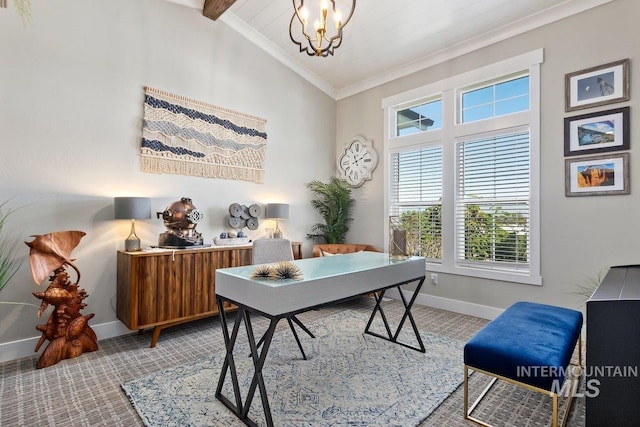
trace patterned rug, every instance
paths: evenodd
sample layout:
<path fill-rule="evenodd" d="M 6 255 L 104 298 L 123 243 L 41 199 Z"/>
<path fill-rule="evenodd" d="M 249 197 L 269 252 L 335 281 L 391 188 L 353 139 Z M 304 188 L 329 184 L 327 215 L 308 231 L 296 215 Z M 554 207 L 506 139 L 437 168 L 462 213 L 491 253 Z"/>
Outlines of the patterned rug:
<path fill-rule="evenodd" d="M 286 330 L 275 333 L 263 372 L 275 426 L 282 427 L 319 426 L 417 426 L 463 382 L 463 342 L 431 333 L 420 333 L 427 351 L 423 353 L 362 333 L 369 316 L 347 310 L 307 325 L 315 335 L 315 339 L 299 333 L 308 359 L 303 361 L 291 332 Z M 244 425 L 213 396 L 224 357 L 222 350 L 211 357 L 195 361 L 123 383 L 122 388 L 146 426 L 239 426 Z M 247 343 L 237 345 L 234 354 L 244 399 L 253 371 Z M 257 390 L 249 416 L 261 426 L 265 425 L 260 398 Z M 409 322 L 403 328 L 410 332 L 402 338 L 407 344 L 416 345 Z M 225 395 L 232 397 L 231 380 L 227 376 Z M 372 329 L 382 333 L 383 328 L 381 320 Z"/>

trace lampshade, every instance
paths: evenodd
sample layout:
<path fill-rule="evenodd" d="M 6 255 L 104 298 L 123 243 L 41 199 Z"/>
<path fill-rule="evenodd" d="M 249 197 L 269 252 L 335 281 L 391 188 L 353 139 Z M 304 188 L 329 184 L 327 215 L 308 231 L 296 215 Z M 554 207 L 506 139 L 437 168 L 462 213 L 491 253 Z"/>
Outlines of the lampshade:
<path fill-rule="evenodd" d="M 114 219 L 151 219 L 151 203 L 150 198 L 140 197 L 114 197 Z"/>
<path fill-rule="evenodd" d="M 114 219 L 126 219 L 131 220 L 131 231 L 129 236 L 125 241 L 125 250 L 130 251 L 138 251 L 141 249 L 140 240 L 135 232 L 135 219 L 147 219 L 151 218 L 151 205 L 150 198 L 140 197 L 114 197 Z"/>
<path fill-rule="evenodd" d="M 265 215 L 267 219 L 289 219 L 289 205 L 282 203 L 269 203 L 266 207 L 266 211 Z"/>
<path fill-rule="evenodd" d="M 289 218 L 289 205 L 281 203 L 269 203 L 266 207 L 265 215 L 267 219 L 276 219 L 276 227 L 273 234 L 273 238 L 282 238 L 282 233 L 279 227 L 279 220 Z"/>

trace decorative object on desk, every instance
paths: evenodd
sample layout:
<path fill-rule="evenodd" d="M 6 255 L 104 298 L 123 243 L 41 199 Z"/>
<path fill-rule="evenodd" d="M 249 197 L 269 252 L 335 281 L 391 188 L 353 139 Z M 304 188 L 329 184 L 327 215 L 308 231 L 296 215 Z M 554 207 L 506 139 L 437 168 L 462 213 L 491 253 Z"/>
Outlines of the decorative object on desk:
<path fill-rule="evenodd" d="M 307 24 L 309 19 L 309 10 L 304 4 L 305 0 L 293 0 L 294 12 L 290 21 L 289 34 L 291 41 L 298 46 L 300 52 L 303 52 L 310 56 L 326 57 L 334 54 L 334 50 L 342 44 L 343 29 L 349 22 L 354 12 L 356 0 L 348 0 L 344 5 L 349 7 L 340 11 L 336 6 L 336 0 L 316 2 L 309 2 L 319 4 L 319 8 L 313 8 L 311 19 L 315 24 L 313 28 L 308 32 Z M 343 14 L 349 8 L 348 16 L 343 21 Z M 327 20 L 328 16 L 330 22 L 327 26 Z"/>
<path fill-rule="evenodd" d="M 420 333 L 429 352 L 422 353 L 361 333 L 370 315 L 347 310 L 324 318 L 307 325 L 314 331 L 315 339 L 301 337 L 302 342 L 310 348 L 310 357 L 303 361 L 297 353 L 297 345 L 291 334 L 283 330 L 275 333 L 268 356 L 269 369 L 263 370 L 275 426 L 327 426 L 417 426 L 431 414 L 463 382 L 462 355 L 463 341 L 430 332 Z M 177 425 L 201 425 L 234 426 L 243 425 L 223 404 L 212 396 L 212 379 L 218 378 L 226 355 L 224 349 L 209 356 L 122 383 L 122 387 L 145 426 L 163 425 L 169 419 Z M 253 372 L 253 360 L 245 356 L 234 358 L 242 384 L 250 384 Z M 238 354 L 245 355 L 249 353 L 249 343 L 238 344 Z M 262 414 L 261 400 L 256 395 L 256 404 L 250 413 Z M 265 425 L 261 417 L 258 425 Z"/>
<path fill-rule="evenodd" d="M 289 205 L 282 203 L 269 203 L 266 207 L 266 219 L 275 219 L 276 223 L 276 226 L 273 233 L 274 238 L 278 239 L 283 237 L 281 230 L 279 228 L 279 220 L 285 220 L 289 218 Z"/>
<path fill-rule="evenodd" d="M 272 269 L 271 265 L 265 264 L 261 265 L 258 265 L 252 272 L 250 276 L 251 279 L 258 280 L 265 280 L 270 279 L 272 273 Z"/>
<path fill-rule="evenodd" d="M 140 197 L 114 197 L 114 218 L 131 220 L 131 230 L 129 235 L 125 241 L 125 251 L 137 251 L 141 250 L 141 244 L 139 239 L 135 232 L 135 219 L 151 219 L 151 207 L 150 198 Z"/>
<path fill-rule="evenodd" d="M 162 217 L 165 226 L 169 230 L 159 235 L 159 246 L 163 248 L 182 248 L 198 246 L 203 246 L 203 239 L 200 233 L 195 231 L 195 226 L 202 220 L 203 215 L 195 206 L 190 198 L 183 196 L 180 200 L 172 203 L 162 212 L 157 212 L 157 218 Z"/>
<path fill-rule="evenodd" d="M 251 272 L 250 278 L 256 280 L 262 279 L 277 280 L 303 280 L 303 275 L 300 269 L 295 264 L 290 261 L 281 261 L 274 264 L 265 264 L 259 265 Z"/>
<path fill-rule="evenodd" d="M 359 187 L 367 180 L 372 180 L 372 174 L 378 163 L 378 155 L 376 151 L 373 147 L 373 141 L 367 139 L 362 136 L 357 136 L 344 146 L 343 152 L 338 159 L 337 165 L 343 179 L 352 187 Z"/>
<path fill-rule="evenodd" d="M 272 266 L 272 280 L 303 280 L 303 275 L 301 271 L 295 264 L 290 261 L 281 261 Z"/>
<path fill-rule="evenodd" d="M 408 258 L 409 255 L 407 241 L 407 230 L 402 227 L 400 217 L 396 216 L 389 216 L 389 254 L 391 259 L 399 260 Z"/>
<path fill-rule="evenodd" d="M 38 286 L 45 278 L 49 277 L 50 284 L 44 293 L 33 292 L 34 296 L 42 301 L 38 314 L 39 318 L 51 303 L 55 308 L 44 325 L 39 325 L 35 328 L 43 333 L 35 347 L 36 353 L 46 340 L 50 341 L 36 363 L 38 369 L 47 367 L 55 364 L 62 360 L 76 357 L 86 352 L 94 351 L 98 349 L 96 334 L 87 323 L 95 314 L 81 315 L 80 310 L 85 308 L 86 304 L 81 302 L 89 296 L 84 289 L 77 287 L 80 280 L 80 272 L 71 258 L 71 253 L 85 233 L 81 231 L 63 231 L 40 235 L 36 235 L 34 241 L 24 243 L 30 247 L 29 258 L 33 279 Z M 68 265 L 75 270 L 77 278 L 76 283 L 72 283 L 66 269 Z"/>
<path fill-rule="evenodd" d="M 331 177 L 329 182 L 325 183 L 318 180 L 311 181 L 307 185 L 316 198 L 311 201 L 311 206 L 324 218 L 325 224 L 317 223 L 312 226 L 312 233 L 307 233 L 307 238 L 320 243 L 344 243 L 349 229 L 349 225 L 352 220 L 351 215 L 353 209 L 355 205 L 355 201 L 351 196 L 351 189 L 348 185 L 347 182 L 336 177 Z"/>
<path fill-rule="evenodd" d="M 144 172 L 167 173 L 248 181 L 262 183 L 263 179 L 267 137 L 265 132 L 266 120 L 151 88 L 145 87 L 144 113 L 141 146 L 141 167 Z"/>

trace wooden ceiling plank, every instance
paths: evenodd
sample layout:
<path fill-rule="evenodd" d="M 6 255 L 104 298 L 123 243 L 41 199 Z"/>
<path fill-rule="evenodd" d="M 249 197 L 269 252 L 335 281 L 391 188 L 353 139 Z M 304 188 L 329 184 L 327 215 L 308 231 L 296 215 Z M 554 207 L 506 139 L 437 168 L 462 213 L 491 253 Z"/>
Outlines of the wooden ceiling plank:
<path fill-rule="evenodd" d="M 215 21 L 218 18 L 230 7 L 233 5 L 236 0 L 205 0 L 203 7 L 203 15 Z"/>

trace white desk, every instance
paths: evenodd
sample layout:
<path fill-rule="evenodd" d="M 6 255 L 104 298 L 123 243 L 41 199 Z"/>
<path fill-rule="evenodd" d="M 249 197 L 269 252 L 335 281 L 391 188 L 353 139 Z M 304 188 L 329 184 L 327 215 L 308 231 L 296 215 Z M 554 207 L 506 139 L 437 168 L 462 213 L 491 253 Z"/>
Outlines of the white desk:
<path fill-rule="evenodd" d="M 304 279 L 299 281 L 291 280 L 277 281 L 249 279 L 256 266 L 216 269 L 216 299 L 219 307 L 223 307 L 225 302 L 237 305 L 233 329 L 229 332 L 228 317 L 234 315 L 220 309 L 220 314 L 227 355 L 221 371 L 215 396 L 248 426 L 258 426 L 247 416 L 257 387 L 259 387 L 267 425 L 274 426 L 262 374 L 264 363 L 277 323 L 282 319 L 292 320 L 296 314 L 329 304 L 349 299 L 356 296 L 374 292 L 376 303 L 364 332 L 422 352 L 425 348 L 411 313 L 412 306 L 425 278 L 425 258 L 415 257 L 399 261 L 392 261 L 386 253 L 362 252 L 330 257 L 309 258 L 293 261 L 301 270 Z M 240 325 L 243 320 L 245 325 L 255 369 L 253 379 L 244 402 L 239 390 L 233 352 Z M 386 290 L 395 287 L 399 292 L 406 310 L 393 333 L 380 303 Z M 271 319 L 263 339 L 264 343 L 259 353 L 251 323 L 251 312 Z M 413 329 L 418 347 L 398 341 L 398 337 L 408 318 Z M 368 330 L 377 313 L 379 312 L 386 329 L 387 337 Z M 234 393 L 235 403 L 221 393 L 227 376 L 230 372 Z M 417 287 L 410 301 L 406 300 L 400 286 L 417 281 Z"/>

